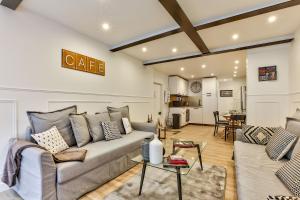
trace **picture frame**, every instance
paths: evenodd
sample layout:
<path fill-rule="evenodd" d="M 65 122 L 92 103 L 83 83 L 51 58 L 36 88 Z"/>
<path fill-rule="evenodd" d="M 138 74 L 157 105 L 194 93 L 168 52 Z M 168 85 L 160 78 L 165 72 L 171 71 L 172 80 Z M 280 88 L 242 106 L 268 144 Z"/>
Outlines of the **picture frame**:
<path fill-rule="evenodd" d="M 220 90 L 220 97 L 233 97 L 233 90 Z"/>
<path fill-rule="evenodd" d="M 259 67 L 258 70 L 258 78 L 259 82 L 266 81 L 273 81 L 277 80 L 277 66 L 267 66 L 265 67 Z"/>

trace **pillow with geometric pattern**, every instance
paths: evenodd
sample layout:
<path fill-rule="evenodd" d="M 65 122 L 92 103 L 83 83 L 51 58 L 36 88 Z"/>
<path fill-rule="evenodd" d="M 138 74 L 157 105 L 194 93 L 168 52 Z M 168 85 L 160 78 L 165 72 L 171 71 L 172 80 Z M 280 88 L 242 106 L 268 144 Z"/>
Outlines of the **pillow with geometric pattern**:
<path fill-rule="evenodd" d="M 104 136 L 106 141 L 122 138 L 122 136 L 117 124 L 114 120 L 113 122 L 101 122 L 102 128 L 103 128 Z"/>
<path fill-rule="evenodd" d="M 242 127 L 242 131 L 241 138 L 242 142 L 256 144 L 262 145 L 266 145 L 274 134 L 274 131 L 278 128 L 272 127 L 264 127 L 247 125 L 243 125 Z"/>
<path fill-rule="evenodd" d="M 56 127 L 56 125 L 48 130 L 47 131 L 31 135 L 38 144 L 39 145 L 47 150 L 53 154 L 55 154 L 65 150 L 69 148 L 69 147 L 61 135 Z"/>
<path fill-rule="evenodd" d="M 281 196 L 283 195 L 271 196 L 269 195 L 267 199 L 268 200 L 300 200 L 300 198 L 291 196 Z"/>
<path fill-rule="evenodd" d="M 299 152 L 289 161 L 287 162 L 275 173 L 276 175 L 281 181 L 295 196 L 300 197 L 300 152 Z"/>

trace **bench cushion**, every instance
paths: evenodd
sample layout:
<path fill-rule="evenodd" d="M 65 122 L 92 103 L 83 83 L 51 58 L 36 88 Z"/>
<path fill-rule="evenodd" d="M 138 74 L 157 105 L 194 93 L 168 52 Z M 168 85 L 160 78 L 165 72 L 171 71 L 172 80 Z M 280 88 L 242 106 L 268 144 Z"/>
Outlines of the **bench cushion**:
<path fill-rule="evenodd" d="M 88 150 L 87 151 L 86 157 L 84 162 L 69 162 L 61 163 L 57 164 L 57 182 L 61 184 L 83 174 L 113 160 L 118 158 L 140 147 L 144 139 L 148 137 L 153 137 L 153 133 L 149 132 L 138 131 L 134 131 L 130 134 L 126 135 L 119 139 L 108 141 L 104 141 L 104 140 L 93 143 L 90 143 L 80 148 Z"/>

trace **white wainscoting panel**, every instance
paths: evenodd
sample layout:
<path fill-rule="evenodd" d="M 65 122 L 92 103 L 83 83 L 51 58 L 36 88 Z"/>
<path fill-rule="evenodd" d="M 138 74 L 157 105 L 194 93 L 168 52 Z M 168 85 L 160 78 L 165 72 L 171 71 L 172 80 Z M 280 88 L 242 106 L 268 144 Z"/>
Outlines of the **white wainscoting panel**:
<path fill-rule="evenodd" d="M 2 177 L 2 173 L 5 160 L 8 148 L 8 142 L 10 138 L 17 137 L 17 104 L 16 100 L 1 100 L 0 98 L 0 131 L 0 161 L 0 178 Z M 2 183 L 0 183 L 0 191 L 7 189 L 6 185 Z"/>
<path fill-rule="evenodd" d="M 280 125 L 281 121 L 280 116 L 280 103 L 278 102 L 256 102 L 255 107 L 255 113 L 256 125 L 265 126 L 276 126 Z"/>

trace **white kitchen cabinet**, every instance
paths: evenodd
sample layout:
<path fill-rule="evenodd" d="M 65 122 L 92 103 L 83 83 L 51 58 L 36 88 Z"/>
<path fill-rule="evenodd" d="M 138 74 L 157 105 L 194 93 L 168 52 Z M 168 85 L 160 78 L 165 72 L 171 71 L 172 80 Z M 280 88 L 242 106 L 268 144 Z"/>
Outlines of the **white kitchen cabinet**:
<path fill-rule="evenodd" d="M 180 114 L 180 127 L 182 127 L 188 124 L 188 122 L 186 120 L 186 115 L 187 107 L 171 107 L 170 110 L 169 114 L 169 118 L 173 119 L 173 114 Z"/>
<path fill-rule="evenodd" d="M 205 94 L 210 93 L 214 95 L 215 97 L 217 94 L 217 80 L 214 76 L 213 78 L 203 78 L 202 81 L 202 94 Z"/>
<path fill-rule="evenodd" d="M 217 79 L 215 78 L 205 78 L 203 79 L 202 80 L 202 95 L 203 115 L 203 124 L 206 124 L 211 125 L 215 123 L 213 112 L 218 110 L 217 87 Z"/>
<path fill-rule="evenodd" d="M 190 123 L 197 124 L 203 124 L 203 108 L 199 107 L 191 107 L 189 108 L 190 112 Z"/>
<path fill-rule="evenodd" d="M 169 77 L 169 89 L 171 94 L 177 95 L 181 95 L 186 96 L 188 93 L 188 82 L 184 79 L 181 78 L 177 76 L 173 76 Z"/>

